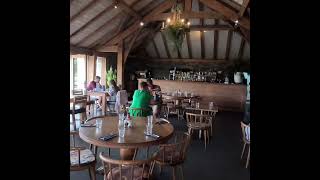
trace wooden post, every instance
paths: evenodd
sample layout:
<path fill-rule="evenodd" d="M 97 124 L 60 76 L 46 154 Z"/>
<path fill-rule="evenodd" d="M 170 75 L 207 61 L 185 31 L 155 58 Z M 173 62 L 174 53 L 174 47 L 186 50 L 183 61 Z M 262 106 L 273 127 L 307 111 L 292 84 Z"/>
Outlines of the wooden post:
<path fill-rule="evenodd" d="M 106 86 L 107 85 L 106 78 L 106 58 L 104 57 L 102 57 L 102 62 L 101 69 L 102 67 L 101 72 L 101 83 L 100 81 L 101 84 Z"/>
<path fill-rule="evenodd" d="M 123 40 L 119 43 L 118 47 L 117 60 L 117 83 L 119 86 L 120 84 L 122 88 L 124 88 L 123 83 L 124 68 L 123 67 L 123 53 L 124 49 L 123 44 Z"/>
<path fill-rule="evenodd" d="M 88 56 L 87 61 L 87 83 L 92 82 L 90 81 L 94 80 L 95 72 L 95 60 L 94 56 L 89 56 L 88 54 L 87 58 Z"/>

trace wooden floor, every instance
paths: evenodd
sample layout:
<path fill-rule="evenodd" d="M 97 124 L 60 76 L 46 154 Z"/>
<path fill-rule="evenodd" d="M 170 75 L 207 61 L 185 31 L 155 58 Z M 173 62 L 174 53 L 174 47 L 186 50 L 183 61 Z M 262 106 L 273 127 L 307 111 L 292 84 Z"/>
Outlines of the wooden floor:
<path fill-rule="evenodd" d="M 204 180 L 209 180 L 213 179 L 218 180 L 250 180 L 250 170 L 245 168 L 245 160 L 241 161 L 240 159 L 242 144 L 240 138 L 240 122 L 243 116 L 242 113 L 226 112 L 218 112 L 216 123 L 214 128 L 214 132 L 206 151 L 204 151 L 204 140 L 199 140 L 196 134 L 192 137 L 192 141 L 187 154 L 187 159 L 184 165 L 184 179 L 187 180 L 199 179 Z M 154 179 L 161 180 L 172 179 L 172 172 L 171 168 L 163 169 L 162 174 L 159 175 L 157 166 L 154 171 Z M 176 117 L 173 116 L 168 118 L 174 126 L 176 131 L 187 131 L 185 121 L 182 120 L 178 121 Z M 70 180 L 89 180 L 89 176 L 88 171 L 80 171 L 76 172 L 70 172 Z M 119 153 L 111 151 L 112 157 L 117 157 Z M 103 176 L 97 174 L 97 180 L 103 180 Z M 77 139 L 80 144 L 86 145 L 86 143 L 78 139 Z M 106 149 L 99 148 L 98 152 L 102 151 L 106 153 Z M 179 170 L 176 176 L 180 179 Z M 143 156 L 142 152 L 139 156 Z"/>

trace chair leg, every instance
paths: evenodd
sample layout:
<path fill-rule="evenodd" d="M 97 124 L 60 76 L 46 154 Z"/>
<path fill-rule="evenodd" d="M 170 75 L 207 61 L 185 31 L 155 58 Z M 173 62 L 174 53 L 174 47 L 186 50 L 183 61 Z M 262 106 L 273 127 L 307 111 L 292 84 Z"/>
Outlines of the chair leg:
<path fill-rule="evenodd" d="M 207 140 L 206 135 L 207 137 L 206 133 L 208 132 L 205 130 L 204 131 L 204 137 L 205 145 L 205 149 L 206 151 L 206 147 L 207 141 L 206 143 Z"/>
<path fill-rule="evenodd" d="M 181 164 L 179 167 L 181 172 L 181 176 L 182 180 L 184 180 L 183 168 Z"/>
<path fill-rule="evenodd" d="M 249 146 L 248 155 L 247 155 L 246 168 L 248 168 L 250 157 L 250 144 Z"/>
<path fill-rule="evenodd" d="M 175 180 L 176 179 L 175 174 L 175 167 L 176 166 L 172 167 L 173 173 L 173 180 Z"/>
<path fill-rule="evenodd" d="M 211 130 L 210 134 L 212 137 L 213 133 L 213 128 L 211 123 L 210 128 L 210 132 Z"/>
<path fill-rule="evenodd" d="M 88 174 L 91 174 L 90 177 L 91 180 L 96 180 L 96 174 L 95 170 L 96 172 L 95 168 L 95 164 L 93 165 L 89 168 L 90 173 Z"/>
<path fill-rule="evenodd" d="M 210 136 L 208 130 L 205 131 L 207 131 L 206 136 L 207 134 L 208 145 L 210 142 Z"/>
<path fill-rule="evenodd" d="M 241 157 L 242 160 L 243 156 L 243 155 L 245 151 L 246 145 L 246 143 L 244 143 L 242 152 Z"/>
<path fill-rule="evenodd" d="M 159 175 L 161 175 L 162 171 L 162 167 L 159 163 Z"/>
<path fill-rule="evenodd" d="M 200 128 L 199 133 L 199 139 L 201 139 L 201 132 L 202 130 Z"/>

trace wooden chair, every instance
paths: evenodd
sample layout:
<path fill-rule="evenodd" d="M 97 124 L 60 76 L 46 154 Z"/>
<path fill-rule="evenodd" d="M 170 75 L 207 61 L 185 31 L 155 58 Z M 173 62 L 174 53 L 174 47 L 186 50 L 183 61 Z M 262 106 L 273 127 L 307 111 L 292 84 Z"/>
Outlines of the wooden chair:
<path fill-rule="evenodd" d="M 206 148 L 207 143 L 210 140 L 208 131 L 211 127 L 210 118 L 210 116 L 206 115 L 190 113 L 186 113 L 186 115 L 188 130 L 189 134 L 191 135 L 193 134 L 193 130 L 199 130 L 199 138 L 201 138 L 201 131 L 203 131 L 205 144 L 205 150 Z"/>
<path fill-rule="evenodd" d="M 76 147 L 75 136 L 79 133 L 75 131 L 71 131 L 70 134 L 72 137 L 73 142 L 73 146 L 70 147 L 70 171 L 79 171 L 83 170 L 88 169 L 89 172 L 90 180 L 96 180 L 96 175 L 95 171 L 96 159 L 91 150 L 87 149 L 83 147 Z"/>
<path fill-rule="evenodd" d="M 210 130 L 210 136 L 212 136 L 213 132 L 213 128 L 215 121 L 215 119 L 217 111 L 215 110 L 203 110 L 205 109 L 201 110 L 201 114 L 210 116 L 209 121 L 210 119 L 210 127 L 211 125 Z"/>
<path fill-rule="evenodd" d="M 168 118 L 170 114 L 176 114 L 178 118 L 179 121 L 181 117 L 184 118 L 182 117 L 183 115 L 183 109 L 182 105 L 176 104 L 175 101 L 172 100 L 170 101 L 167 100 L 166 102 L 166 106 L 164 107 L 166 107 L 165 111 L 166 115 L 166 118 Z"/>
<path fill-rule="evenodd" d="M 88 99 L 87 95 L 82 95 L 84 96 L 75 96 L 74 99 L 73 104 L 70 110 L 70 114 L 72 115 L 72 122 L 74 125 L 74 129 L 76 129 L 76 120 L 75 116 L 76 114 L 80 114 L 80 120 L 82 124 L 87 118 L 87 113 L 86 115 L 87 110 L 86 109 L 87 103 L 87 99 Z"/>
<path fill-rule="evenodd" d="M 242 139 L 243 143 L 244 143 L 242 152 L 241 157 L 242 160 L 247 144 L 249 148 L 248 149 L 246 164 L 246 168 L 248 167 L 250 158 L 250 125 L 247 125 L 242 122 L 241 123 Z"/>
<path fill-rule="evenodd" d="M 99 156 L 102 161 L 103 166 L 104 170 L 104 180 L 136 180 L 149 179 L 152 174 L 154 166 L 154 161 L 156 157 L 155 153 L 152 157 L 145 160 L 121 160 L 111 159 L 110 157 L 104 156 L 101 152 Z"/>
<path fill-rule="evenodd" d="M 176 167 L 179 167 L 181 172 L 182 179 L 184 179 L 183 176 L 183 168 L 182 166 L 186 158 L 187 149 L 190 143 L 190 135 L 187 133 L 176 133 L 174 137 L 174 142 L 166 144 L 163 144 L 159 145 L 159 151 L 156 159 L 155 160 L 156 164 L 158 164 L 160 169 L 160 175 L 161 173 L 162 166 L 167 166 L 172 167 L 173 173 L 173 180 L 177 179 L 176 178 L 175 175 Z"/>
<path fill-rule="evenodd" d="M 83 95 L 83 90 L 80 89 L 76 90 L 78 89 L 73 89 L 72 92 L 73 95 Z"/>

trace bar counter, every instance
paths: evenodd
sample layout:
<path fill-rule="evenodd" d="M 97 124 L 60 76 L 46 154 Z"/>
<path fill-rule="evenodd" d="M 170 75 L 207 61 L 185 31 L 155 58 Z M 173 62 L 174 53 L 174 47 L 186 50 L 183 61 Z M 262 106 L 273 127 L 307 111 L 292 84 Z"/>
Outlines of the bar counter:
<path fill-rule="evenodd" d="M 185 81 L 163 80 L 153 80 L 153 84 L 158 85 L 161 87 L 162 92 L 166 93 L 167 92 L 173 92 L 179 89 L 183 94 L 185 91 L 192 92 L 196 95 L 200 95 L 201 99 L 200 103 L 210 103 L 208 102 L 213 101 L 218 105 L 219 111 L 232 111 L 243 112 L 244 110 L 246 99 L 246 86 L 242 84 L 221 84 L 215 83 L 199 82 Z M 147 79 L 138 79 L 139 83 Z"/>

